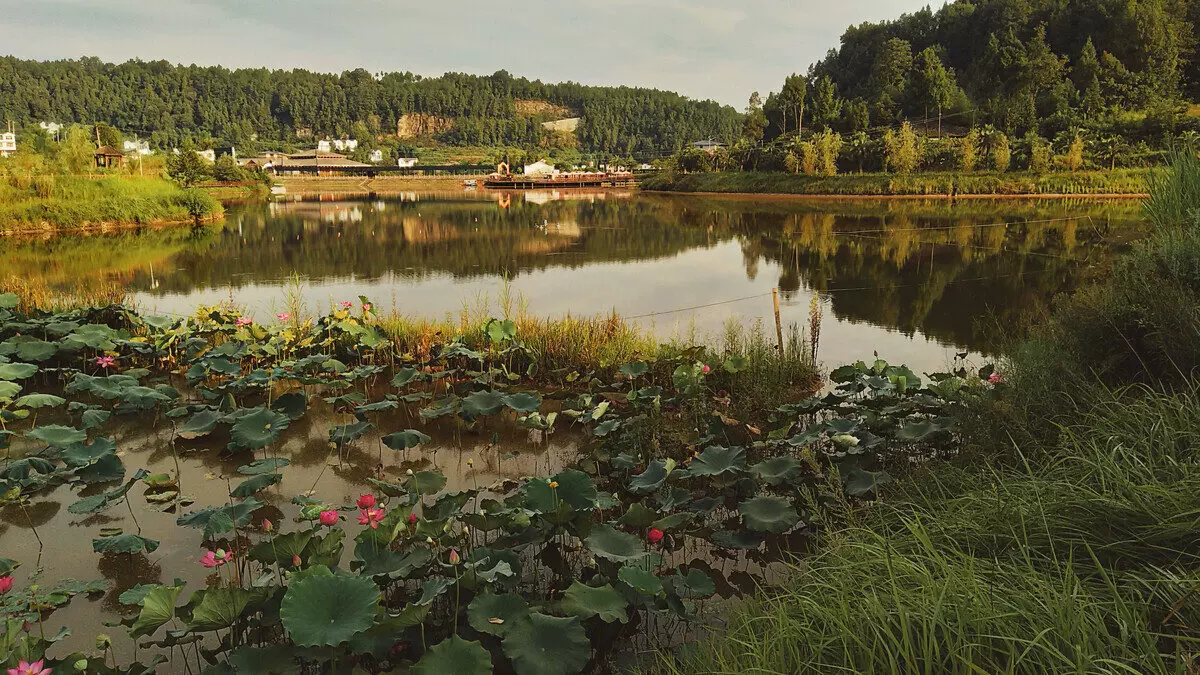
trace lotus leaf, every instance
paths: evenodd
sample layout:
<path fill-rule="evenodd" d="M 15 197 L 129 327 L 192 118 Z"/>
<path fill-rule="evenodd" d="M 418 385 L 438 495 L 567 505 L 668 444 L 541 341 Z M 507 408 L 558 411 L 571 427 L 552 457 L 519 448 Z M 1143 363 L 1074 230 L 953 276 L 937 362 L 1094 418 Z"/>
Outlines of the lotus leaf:
<path fill-rule="evenodd" d="M 843 469 L 841 473 L 844 488 L 849 496 L 863 498 L 875 498 L 878 486 L 890 482 L 891 476 L 885 472 L 875 472 L 865 471 L 855 465 L 847 470 Z"/>
<path fill-rule="evenodd" d="M 188 439 L 192 439 L 208 435 L 223 418 L 222 414 L 214 410 L 202 410 L 194 415 L 178 428 L 178 434 L 181 438 Z"/>
<path fill-rule="evenodd" d="M 158 548 L 160 542 L 133 534 L 124 534 L 115 536 L 92 540 L 93 551 L 99 553 L 134 553 L 144 551 L 150 554 Z"/>
<path fill-rule="evenodd" d="M 265 563 L 277 563 L 284 565 L 291 566 L 294 558 L 302 553 L 313 536 L 312 531 L 304 530 L 299 530 L 276 536 L 257 544 L 249 552 L 250 559 Z"/>
<path fill-rule="evenodd" d="M 370 429 L 374 428 L 374 424 L 367 422 L 358 422 L 341 426 L 331 427 L 329 434 L 329 442 L 339 446 L 354 442 L 367 433 Z"/>
<path fill-rule="evenodd" d="M 482 416 L 493 415 L 501 411 L 505 405 L 505 396 L 495 391 L 478 391 L 470 394 L 462 400 L 462 412 L 465 417 L 472 419 Z"/>
<path fill-rule="evenodd" d="M 664 584 L 670 590 L 681 597 L 700 598 L 709 597 L 715 594 L 717 589 L 714 581 L 705 573 L 698 569 L 692 568 L 684 575 L 677 572 L 665 580 Z"/>
<path fill-rule="evenodd" d="M 151 586 L 140 600 L 135 603 L 126 604 L 139 604 L 142 608 L 130 631 L 130 637 L 135 638 L 152 634 L 161 626 L 171 621 L 175 615 L 175 604 L 183 586 Z M 122 603 L 127 599 L 124 592 L 121 596 Z"/>
<path fill-rule="evenodd" d="M 499 594 L 483 593 L 473 599 L 467 611 L 468 621 L 472 628 L 480 632 L 502 637 L 521 620 L 529 616 L 530 610 L 527 602 L 519 594 L 513 593 Z"/>
<path fill-rule="evenodd" d="M 66 448 L 62 455 L 63 462 L 74 469 L 92 464 L 105 456 L 115 452 L 116 446 L 112 439 L 98 438 L 90 444 L 77 443 Z"/>
<path fill-rule="evenodd" d="M 624 514 L 619 518 L 617 522 L 622 525 L 641 529 L 649 527 L 658 517 L 657 513 L 639 502 L 633 502 L 629 506 Z"/>
<path fill-rule="evenodd" d="M 628 623 L 627 601 L 609 583 L 599 587 L 589 586 L 575 580 L 563 596 L 561 606 L 564 612 L 586 619 L 597 616 L 606 623 L 618 622 Z"/>
<path fill-rule="evenodd" d="M 283 458 L 269 458 L 252 462 L 238 467 L 236 471 L 242 475 L 257 475 L 277 471 L 290 464 L 290 460 Z"/>
<path fill-rule="evenodd" d="M 235 498 L 246 498 L 256 494 L 269 486 L 277 484 L 283 480 L 282 474 L 276 473 L 265 473 L 252 476 L 244 481 L 233 489 L 229 494 Z"/>
<path fill-rule="evenodd" d="M 804 465 L 796 459 L 786 456 L 780 456 L 765 460 L 750 467 L 750 471 L 767 483 L 774 486 L 783 485 L 794 481 L 801 471 Z"/>
<path fill-rule="evenodd" d="M 636 494 L 647 494 L 656 490 L 665 482 L 669 474 L 666 462 L 662 460 L 654 460 L 649 464 L 644 472 L 633 477 L 630 482 L 629 489 Z"/>
<path fill-rule="evenodd" d="M 87 410 L 82 413 L 81 422 L 84 430 L 92 429 L 100 426 L 110 418 L 112 412 L 104 410 Z"/>
<path fill-rule="evenodd" d="M 644 595 L 655 596 L 664 590 L 661 580 L 653 573 L 639 567 L 626 566 L 619 569 L 618 576 L 619 580 L 637 592 Z"/>
<path fill-rule="evenodd" d="M 43 442 L 52 447 L 65 448 L 73 444 L 85 442 L 86 438 L 86 432 L 61 425 L 48 425 L 38 427 L 26 433 L 27 437 Z"/>
<path fill-rule="evenodd" d="M 267 589 L 258 589 L 248 590 L 235 586 L 204 589 L 195 593 L 190 604 L 195 603 L 195 596 L 201 596 L 199 602 L 192 611 L 191 619 L 188 625 L 190 630 L 203 632 L 221 630 L 234 625 L 251 606 L 259 604 L 265 600 Z"/>
<path fill-rule="evenodd" d="M 18 359 L 22 361 L 44 361 L 53 357 L 58 352 L 58 346 L 54 343 L 37 340 L 31 340 L 18 343 L 15 354 Z"/>
<path fill-rule="evenodd" d="M 523 675 L 569 675 L 580 672 L 587 664 L 590 654 L 590 643 L 585 631 L 578 618 L 558 618 L 539 613 L 531 613 L 528 617 L 518 622 L 503 639 L 502 646 L 505 654 L 512 660 L 516 670 Z"/>
<path fill-rule="evenodd" d="M 284 415 L 261 407 L 253 410 L 240 418 L 234 423 L 231 433 L 231 447 L 247 450 L 255 450 L 263 448 L 277 441 L 282 433 L 289 425 L 290 419 Z"/>
<path fill-rule="evenodd" d="M 747 526 L 758 532 L 782 533 L 792 528 L 799 520 L 799 516 L 790 502 L 780 497 L 774 496 L 759 496 L 746 501 L 739 506 L 739 510 Z"/>
<path fill-rule="evenodd" d="M 763 536 L 756 533 L 740 530 L 736 531 L 719 531 L 712 534 L 710 538 L 712 542 L 720 546 L 731 549 L 750 550 L 756 549 L 763 543 Z"/>
<path fill-rule="evenodd" d="M 303 416 L 307 408 L 308 400 L 304 392 L 292 392 L 281 395 L 272 402 L 270 407 L 273 411 L 281 413 L 287 416 L 290 420 L 295 421 Z"/>
<path fill-rule="evenodd" d="M 280 610 L 280 617 L 293 642 L 301 647 L 335 646 L 370 628 L 374 620 L 380 597 L 379 588 L 368 578 L 344 576 L 310 576 L 293 582 L 285 593 Z"/>
<path fill-rule="evenodd" d="M 276 644 L 264 647 L 243 646 L 235 649 L 229 653 L 228 665 L 233 667 L 233 671 L 230 675 L 237 673 L 254 673 L 264 675 L 298 675 L 302 672 L 300 666 L 294 662 L 296 649 L 286 645 Z M 214 671 L 220 666 L 215 666 L 204 671 L 208 675 L 215 675 Z"/>
<path fill-rule="evenodd" d="M 518 413 L 527 414 L 535 412 L 540 408 L 541 402 L 541 397 L 535 394 L 521 392 L 507 395 L 503 397 L 504 404 Z"/>
<path fill-rule="evenodd" d="M 689 466 L 689 476 L 714 476 L 729 473 L 739 473 L 746 465 L 745 449 L 737 447 L 731 447 L 709 446 L 694 459 Z"/>
<path fill-rule="evenodd" d="M 527 483 L 527 505 L 532 509 L 545 513 L 556 511 L 558 503 L 567 503 L 574 511 L 587 511 L 595 508 L 598 492 L 591 477 L 584 473 L 575 469 L 567 469 L 547 480 L 532 480 Z M 556 488 L 549 487 L 552 481 L 558 484 Z"/>
<path fill-rule="evenodd" d="M 14 382 L 8 381 L 0 380 L 0 400 L 11 400 L 22 390 L 22 386 Z"/>
<path fill-rule="evenodd" d="M 0 380 L 10 380 L 25 379 L 35 374 L 38 370 L 38 366 L 33 364 L 21 363 L 0 363 Z"/>
<path fill-rule="evenodd" d="M 386 436 L 382 439 L 384 444 L 390 449 L 398 451 L 409 449 L 430 441 L 431 437 L 417 430 L 408 429 L 404 431 L 393 433 Z"/>
<path fill-rule="evenodd" d="M 252 513 L 263 505 L 258 500 L 251 498 L 246 500 L 217 508 L 208 508 L 178 517 L 176 521 L 178 525 L 204 529 L 204 540 L 210 540 L 219 534 L 232 531 L 235 526 L 242 527 L 248 524 Z"/>
<path fill-rule="evenodd" d="M 455 580 L 447 578 L 433 578 L 425 581 L 422 585 L 422 591 L 421 596 L 416 602 L 416 604 L 423 605 L 430 605 L 443 593 L 449 588 L 455 584 Z"/>
<path fill-rule="evenodd" d="M 0 309 L 9 309 L 16 308 L 19 303 L 19 298 L 15 293 L 0 293 Z"/>
<path fill-rule="evenodd" d="M 931 421 L 921 421 L 919 422 L 908 422 L 902 425 L 896 432 L 896 439 L 908 442 L 922 442 L 933 436 L 939 432 L 944 431 L 942 427 Z"/>
<path fill-rule="evenodd" d="M 587 547 L 598 557 L 615 562 L 625 562 L 642 559 L 647 553 L 638 537 L 617 530 L 608 525 L 596 525 L 586 540 Z"/>

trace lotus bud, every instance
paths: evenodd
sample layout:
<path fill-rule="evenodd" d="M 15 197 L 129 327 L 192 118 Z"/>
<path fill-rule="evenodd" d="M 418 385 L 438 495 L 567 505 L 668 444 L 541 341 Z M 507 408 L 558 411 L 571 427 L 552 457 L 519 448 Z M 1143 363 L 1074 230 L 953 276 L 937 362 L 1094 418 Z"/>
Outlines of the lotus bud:
<path fill-rule="evenodd" d="M 406 475 L 410 477 L 414 475 L 412 469 L 408 469 L 406 472 Z"/>
<path fill-rule="evenodd" d="M 843 447 L 854 447 L 860 444 L 860 440 L 854 436 L 849 434 L 841 434 L 834 436 L 831 440 L 835 443 Z"/>
<path fill-rule="evenodd" d="M 433 545 L 434 541 L 431 536 L 427 536 L 426 541 L 427 545 Z"/>
<path fill-rule="evenodd" d="M 550 481 L 549 483 L 549 487 L 553 489 L 553 488 L 557 488 L 559 485 L 557 481 Z"/>
<path fill-rule="evenodd" d="M 458 553 L 455 549 L 451 549 L 448 559 L 450 564 L 456 566 L 462 561 Z"/>
<path fill-rule="evenodd" d="M 112 646 L 112 640 L 109 635 L 101 633 L 96 636 L 96 649 L 101 650 L 106 650 Z"/>
<path fill-rule="evenodd" d="M 292 559 L 292 566 L 298 567 L 302 564 L 302 560 L 298 554 L 295 554 Z"/>
<path fill-rule="evenodd" d="M 414 513 L 410 513 L 408 517 L 408 522 L 411 524 L 416 524 L 418 520 L 418 516 Z"/>
<path fill-rule="evenodd" d="M 268 519 L 263 519 L 262 524 L 262 531 L 269 533 L 273 531 L 273 523 Z"/>

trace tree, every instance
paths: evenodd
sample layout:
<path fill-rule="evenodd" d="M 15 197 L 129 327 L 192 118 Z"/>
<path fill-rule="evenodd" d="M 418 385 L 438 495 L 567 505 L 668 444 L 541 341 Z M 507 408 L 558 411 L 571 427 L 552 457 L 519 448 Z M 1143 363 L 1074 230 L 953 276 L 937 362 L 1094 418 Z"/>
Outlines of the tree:
<path fill-rule="evenodd" d="M 1002 132 L 996 132 L 991 139 L 991 152 L 993 163 L 993 168 L 1000 173 L 1004 173 L 1009 169 L 1011 160 L 1011 147 L 1007 135 Z"/>
<path fill-rule="evenodd" d="M 743 136 L 755 144 L 761 143 L 764 133 L 766 125 L 766 118 L 762 108 L 762 100 L 759 92 L 754 91 L 749 100 L 743 126 Z"/>
<path fill-rule="evenodd" d="M 795 152 L 790 150 L 785 153 L 784 160 L 784 165 L 785 169 L 788 173 L 795 174 L 799 173 L 800 161 Z"/>
<path fill-rule="evenodd" d="M 63 171 L 72 174 L 80 174 L 85 173 L 92 167 L 96 148 L 94 141 L 90 137 L 89 130 L 81 125 L 72 125 L 61 138 L 58 155 Z"/>
<path fill-rule="evenodd" d="M 99 123 L 94 126 L 98 144 L 104 146 L 120 149 L 122 146 L 122 135 L 119 130 L 107 124 Z"/>
<path fill-rule="evenodd" d="M 957 87 L 952 73 L 946 69 L 937 53 L 931 48 L 927 48 L 918 55 L 916 73 L 916 87 L 919 95 L 927 107 L 935 107 L 938 114 L 938 136 L 942 135 L 942 123 L 943 109 L 951 104 Z"/>
<path fill-rule="evenodd" d="M 833 176 L 837 174 L 837 163 L 842 147 L 842 140 L 841 135 L 829 129 L 827 129 L 813 139 L 817 150 L 819 164 L 818 169 L 824 176 Z"/>
<path fill-rule="evenodd" d="M 1079 170 L 1083 165 L 1084 161 L 1084 142 L 1080 135 L 1076 131 L 1069 145 L 1064 160 L 1066 166 L 1070 171 L 1075 172 Z"/>
<path fill-rule="evenodd" d="M 870 115 L 869 108 L 865 100 L 858 98 L 846 102 L 843 108 L 843 121 L 842 126 L 844 130 L 852 133 L 863 132 L 867 131 L 870 127 Z"/>
<path fill-rule="evenodd" d="M 909 174 L 918 167 L 920 160 L 920 153 L 917 135 L 909 122 L 905 121 L 898 133 L 889 129 L 885 136 L 885 145 L 886 161 L 891 170 L 899 174 Z"/>
<path fill-rule="evenodd" d="M 819 150 L 815 142 L 811 140 L 803 142 L 800 146 L 801 154 L 801 167 L 803 172 L 807 175 L 815 175 L 818 173 L 820 161 Z"/>
<path fill-rule="evenodd" d="M 969 133 L 960 140 L 959 167 L 963 173 L 970 173 L 974 171 L 976 167 L 980 135 L 978 129 L 972 129 Z"/>
<path fill-rule="evenodd" d="M 166 165 L 168 175 L 185 187 L 191 187 L 207 179 L 212 176 L 212 168 L 207 161 L 197 154 L 193 144 L 187 141 L 175 154 L 168 155 Z"/>
<path fill-rule="evenodd" d="M 895 37 L 887 40 L 879 51 L 870 69 L 869 84 L 872 99 L 881 115 L 886 115 L 886 122 L 893 119 L 894 107 L 902 98 L 907 88 L 907 77 L 912 68 L 913 60 L 911 46 L 908 41 Z"/>
<path fill-rule="evenodd" d="M 836 86 L 828 75 L 819 78 L 814 91 L 812 105 L 812 117 L 814 125 L 823 130 L 829 129 L 841 116 L 843 101 L 837 94 Z"/>
<path fill-rule="evenodd" d="M 212 168 L 212 174 L 214 179 L 221 182 L 235 182 L 244 180 L 245 176 L 244 172 L 231 155 L 223 155 L 216 160 Z"/>
<path fill-rule="evenodd" d="M 790 112 L 798 133 L 803 133 L 803 117 L 808 86 L 807 78 L 794 73 L 785 79 L 778 97 L 778 102 L 782 115 L 783 122 L 781 132 L 787 133 L 787 119 Z"/>

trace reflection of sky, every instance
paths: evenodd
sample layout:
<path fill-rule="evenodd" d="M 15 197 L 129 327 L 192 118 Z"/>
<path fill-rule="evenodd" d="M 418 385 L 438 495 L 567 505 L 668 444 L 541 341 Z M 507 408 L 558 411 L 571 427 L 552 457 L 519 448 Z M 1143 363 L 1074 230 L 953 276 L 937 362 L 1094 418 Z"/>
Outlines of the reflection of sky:
<path fill-rule="evenodd" d="M 669 258 L 654 261 L 602 263 L 570 268 L 556 267 L 526 272 L 511 281 L 510 291 L 527 303 L 528 312 L 537 316 L 590 315 L 615 311 L 624 316 L 637 316 L 758 295 L 749 300 L 638 319 L 661 336 L 716 336 L 731 318 L 746 325 L 761 319 L 769 336 L 774 333 L 770 290 L 782 271 L 778 264 L 760 259 L 755 279 L 748 278 L 740 243 L 731 241 L 708 248 L 691 249 Z M 440 272 L 415 280 L 392 273 L 369 281 L 349 276 L 303 284 L 302 294 L 311 311 L 322 310 L 339 301 L 366 295 L 384 312 L 393 308 L 404 314 L 431 317 L 457 314 L 465 304 L 475 306 L 485 297 L 495 314 L 504 283 L 493 277 L 458 279 Z M 819 358 L 830 365 L 871 357 L 873 350 L 892 362 L 904 362 L 919 370 L 942 369 L 956 350 L 916 334 L 911 338 L 894 330 L 834 318 L 826 302 Z M 259 320 L 270 320 L 283 309 L 285 279 L 273 279 L 231 289 L 223 287 L 159 296 L 141 293 L 134 296 L 140 308 L 161 312 L 190 313 L 199 303 L 215 303 L 230 299 L 247 307 Z M 785 326 L 795 323 L 807 328 L 811 293 L 804 287 L 788 299 L 781 299 L 781 315 Z"/>

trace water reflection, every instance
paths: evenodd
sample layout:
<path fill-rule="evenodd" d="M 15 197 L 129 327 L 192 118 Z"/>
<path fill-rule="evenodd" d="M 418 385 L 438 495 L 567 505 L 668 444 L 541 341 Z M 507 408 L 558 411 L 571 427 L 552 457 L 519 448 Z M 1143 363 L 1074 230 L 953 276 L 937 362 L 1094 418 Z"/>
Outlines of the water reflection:
<path fill-rule="evenodd" d="M 1010 325 L 1041 309 L 1054 294 L 1073 289 L 1112 255 L 1112 242 L 1126 239 L 1140 207 L 1136 202 L 825 202 L 648 195 L 625 192 L 482 193 L 379 196 L 233 205 L 224 224 L 192 230 L 145 231 L 100 237 L 4 242 L 0 247 L 4 269 L 58 288 L 116 281 L 133 293 L 143 309 L 188 314 L 199 304 L 233 299 L 266 319 L 283 307 L 285 286 L 298 274 L 304 299 L 315 309 L 360 293 L 406 314 L 441 317 L 485 296 L 496 297 L 506 280 L 533 314 L 616 312 L 639 320 L 665 337 L 685 333 L 715 334 L 727 320 L 771 320 L 770 288 L 782 290 L 784 321 L 807 325 L 811 295 L 820 292 L 825 308 L 822 356 L 829 364 L 876 351 L 923 368 L 940 367 L 955 350 L 996 351 L 995 326 Z"/>

